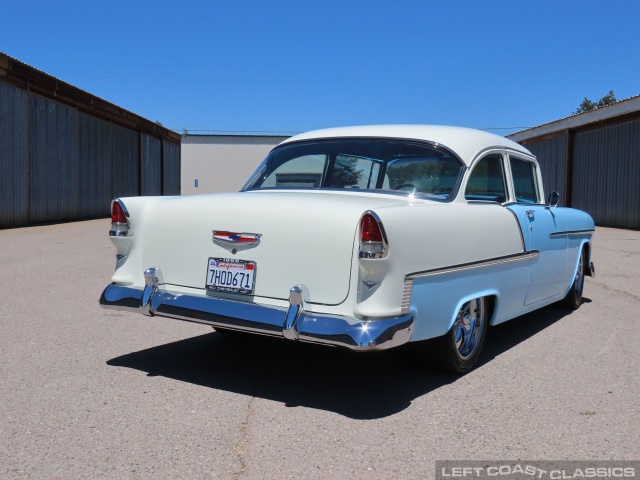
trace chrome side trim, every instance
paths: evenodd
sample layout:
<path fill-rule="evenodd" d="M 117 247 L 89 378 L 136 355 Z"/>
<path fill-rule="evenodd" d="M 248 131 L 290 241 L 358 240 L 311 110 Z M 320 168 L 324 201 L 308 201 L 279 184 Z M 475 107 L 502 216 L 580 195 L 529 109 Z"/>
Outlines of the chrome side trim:
<path fill-rule="evenodd" d="M 581 235 L 592 234 L 596 231 L 594 230 L 578 230 L 574 231 L 570 231 L 556 232 L 550 234 L 549 237 L 563 236 L 566 235 Z"/>
<path fill-rule="evenodd" d="M 523 261 L 537 258 L 540 252 L 536 250 L 530 250 L 522 253 L 475 262 L 448 267 L 439 268 L 435 269 L 412 273 L 405 276 L 405 289 L 406 287 L 406 279 L 413 280 L 417 278 L 453 273 L 475 269 L 495 266 L 510 263 Z"/>
<path fill-rule="evenodd" d="M 160 288 L 159 269 L 149 269 L 145 273 L 145 289 L 109 284 L 100 297 L 100 307 L 200 323 L 259 334 L 281 337 L 291 340 L 342 347 L 357 351 L 383 350 L 407 343 L 411 338 L 414 320 L 411 314 L 373 320 L 360 320 L 355 318 L 335 315 L 315 314 L 304 310 L 304 286 L 292 287 L 290 294 L 290 304 L 288 308 L 262 305 L 220 298 L 173 293 Z"/>
<path fill-rule="evenodd" d="M 413 279 L 405 277 L 402 297 L 401 304 L 401 314 L 405 315 L 409 313 L 412 295 Z"/>

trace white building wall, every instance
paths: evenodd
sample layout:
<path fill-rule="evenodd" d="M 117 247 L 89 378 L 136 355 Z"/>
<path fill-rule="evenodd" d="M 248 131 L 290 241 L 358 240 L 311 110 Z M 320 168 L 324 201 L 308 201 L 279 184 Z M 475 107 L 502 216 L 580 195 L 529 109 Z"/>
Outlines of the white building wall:
<path fill-rule="evenodd" d="M 288 136 L 255 136 L 233 135 L 186 135 L 182 137 L 181 150 L 181 195 L 230 192 L 239 191 L 249 177 L 270 151 Z M 198 184 L 196 188 L 196 179 Z"/>

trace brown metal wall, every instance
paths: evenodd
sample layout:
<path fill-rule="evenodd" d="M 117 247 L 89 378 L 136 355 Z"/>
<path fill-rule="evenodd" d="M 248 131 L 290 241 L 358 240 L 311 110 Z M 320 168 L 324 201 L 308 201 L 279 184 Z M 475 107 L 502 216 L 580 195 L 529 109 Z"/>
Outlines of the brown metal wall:
<path fill-rule="evenodd" d="M 161 140 L 146 134 L 141 134 L 141 195 L 162 195 L 162 165 Z"/>
<path fill-rule="evenodd" d="M 163 195 L 180 195 L 180 185 L 181 181 L 180 174 L 181 174 L 180 169 L 181 165 L 180 158 L 180 145 L 163 140 L 162 150 L 163 158 Z"/>
<path fill-rule="evenodd" d="M 547 196 L 554 191 L 560 193 L 561 205 L 566 205 L 566 167 L 567 135 L 562 135 L 554 137 L 531 142 L 525 145 L 537 158 L 540 166 L 545 192 Z"/>
<path fill-rule="evenodd" d="M 140 180 L 140 153 L 139 136 L 137 132 L 117 125 L 112 125 L 113 179 L 113 190 L 112 197 L 117 197 L 136 196 L 140 194 L 139 186 Z"/>
<path fill-rule="evenodd" d="M 30 95 L 29 125 L 30 173 L 30 222 L 34 223 L 54 220 L 70 220 L 78 217 L 80 176 L 79 135 L 78 111 L 57 102 L 51 101 L 36 95 Z"/>
<path fill-rule="evenodd" d="M 565 204 L 585 211 L 592 215 L 597 225 L 623 228 L 640 229 L 640 110 L 629 107 L 638 104 L 640 96 L 617 103 L 621 115 L 605 116 L 604 109 L 577 116 L 586 120 L 580 125 L 574 117 L 569 118 L 572 123 L 565 128 L 552 129 L 553 124 L 549 124 L 543 129 L 545 133 L 537 136 L 532 132 L 519 132 L 510 136 L 529 149 L 539 158 L 547 192 L 557 187 Z M 565 119 L 557 121 L 559 125 L 566 123 Z"/>
<path fill-rule="evenodd" d="M 575 134 L 574 140 L 573 171 L 573 206 L 591 213 L 597 225 L 640 229 L 640 119 L 627 122 L 595 129 Z"/>
<path fill-rule="evenodd" d="M 108 215 L 110 201 L 112 197 L 112 170 L 111 166 L 112 150 L 111 126 L 109 122 L 81 112 L 79 120 L 80 130 L 79 134 L 80 140 L 81 175 L 80 190 L 79 215 L 85 217 Z"/>
<path fill-rule="evenodd" d="M 25 91 L 0 82 L 0 225 L 14 225 L 27 223 L 28 219 L 29 174 L 28 169 L 28 97 Z"/>
<path fill-rule="evenodd" d="M 110 200 L 115 197 L 146 195 L 180 195 L 180 144 L 175 142 L 120 125 L 111 120 L 82 111 L 78 108 L 28 91 L 21 87 L 0 81 L 0 164 L 2 168 L 0 178 L 0 228 L 40 223 L 109 216 Z"/>

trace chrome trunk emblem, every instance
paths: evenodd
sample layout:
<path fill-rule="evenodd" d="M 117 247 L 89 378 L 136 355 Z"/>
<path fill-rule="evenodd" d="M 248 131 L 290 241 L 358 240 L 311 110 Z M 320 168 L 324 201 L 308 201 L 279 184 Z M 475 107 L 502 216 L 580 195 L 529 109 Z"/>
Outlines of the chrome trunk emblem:
<path fill-rule="evenodd" d="M 260 238 L 262 234 L 249 233 L 243 232 L 242 233 L 226 231 L 220 231 L 212 230 L 213 235 L 211 239 L 215 242 L 228 244 L 249 245 L 254 245 L 260 243 Z"/>

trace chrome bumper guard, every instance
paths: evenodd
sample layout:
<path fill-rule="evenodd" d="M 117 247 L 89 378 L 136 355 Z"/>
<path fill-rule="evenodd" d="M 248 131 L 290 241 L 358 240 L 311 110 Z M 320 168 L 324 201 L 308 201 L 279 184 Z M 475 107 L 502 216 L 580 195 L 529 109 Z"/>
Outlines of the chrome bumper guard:
<path fill-rule="evenodd" d="M 110 284 L 101 295 L 100 304 L 102 308 L 136 312 L 151 316 L 159 316 L 206 324 L 223 328 L 281 337 L 286 339 L 342 347 L 359 351 L 383 350 L 407 343 L 411 337 L 414 319 L 410 314 L 375 320 L 359 320 L 355 323 L 347 317 L 306 312 L 304 307 L 306 294 L 303 286 L 294 286 L 290 291 L 288 308 L 262 305 L 220 298 L 173 293 L 159 289 L 163 282 L 159 269 L 150 268 L 145 273 L 145 286 L 143 290 L 133 287 Z"/>

